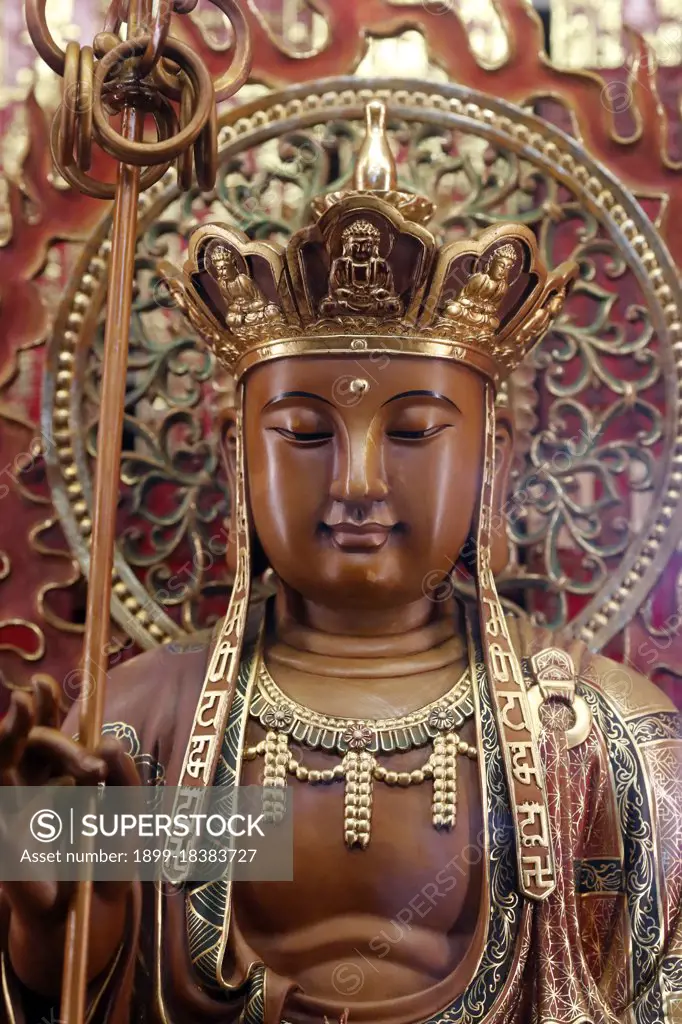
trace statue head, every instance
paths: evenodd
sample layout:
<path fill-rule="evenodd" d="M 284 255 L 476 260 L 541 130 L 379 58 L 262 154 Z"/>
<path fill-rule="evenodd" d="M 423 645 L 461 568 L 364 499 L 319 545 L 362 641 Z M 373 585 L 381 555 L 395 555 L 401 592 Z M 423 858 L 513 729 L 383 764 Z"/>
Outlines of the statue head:
<path fill-rule="evenodd" d="M 494 392 L 538 339 L 533 325 L 548 327 L 578 269 L 570 262 L 550 273 L 542 264 L 534 234 L 524 225 L 503 224 L 486 229 L 479 238 L 440 244 L 422 223 L 425 207 L 396 189 L 375 191 L 357 184 L 353 190 L 328 195 L 314 224 L 295 233 L 285 247 L 258 241 L 223 225 L 201 225 L 190 242 L 189 279 L 166 276 L 185 309 L 238 381 L 242 447 L 234 466 L 235 504 L 251 522 L 261 552 L 286 586 L 306 599 L 361 609 L 404 606 L 422 600 L 432 581 L 448 577 L 469 540 L 468 561 L 489 565 L 497 547 L 485 515 L 509 469 L 511 450 L 507 417 L 495 423 Z M 393 318 L 387 319 L 381 294 L 358 313 L 336 317 L 325 314 L 324 299 L 337 253 L 360 262 L 378 256 L 384 240 L 387 266 L 399 297 Z M 503 316 L 484 331 L 464 315 L 444 314 L 452 272 L 480 273 L 482 259 L 491 278 L 504 282 L 517 264 L 527 283 L 513 292 Z M 202 253 L 208 252 L 211 273 L 228 282 L 238 275 L 236 254 L 254 259 L 278 315 L 276 321 L 227 317 L 201 283 Z M 375 137 L 384 122 L 372 104 L 368 110 L 368 132 L 375 141 L 362 149 L 362 161 L 392 161 L 390 148 Z M 396 182 L 395 168 L 375 179 Z M 364 186 L 375 177 L 365 166 Z"/>
<path fill-rule="evenodd" d="M 502 246 L 494 252 L 488 263 L 487 272 L 488 276 L 494 280 L 499 281 L 506 281 L 514 266 L 517 259 L 517 255 L 512 245 L 507 244 Z"/>
<path fill-rule="evenodd" d="M 272 568 L 286 589 L 307 602 L 355 612 L 359 624 L 368 610 L 398 614 L 407 606 L 431 602 L 435 614 L 442 581 L 454 572 L 458 558 L 470 541 L 481 486 L 485 416 L 485 381 L 475 371 L 447 360 L 387 355 L 379 359 L 336 356 L 281 359 L 254 368 L 246 379 L 243 427 L 246 476 L 256 561 Z M 508 416 L 498 421 L 495 501 L 501 509 L 513 453 L 513 437 Z M 234 413 L 226 413 L 228 474 L 235 483 Z M 506 537 L 493 537 L 493 553 L 500 569 L 506 564 Z"/>
<path fill-rule="evenodd" d="M 234 254 L 224 245 L 217 245 L 210 251 L 209 261 L 216 278 L 219 283 L 225 282 L 230 283 L 236 279 L 239 275 L 239 271 Z"/>
<path fill-rule="evenodd" d="M 246 378 L 243 431 L 250 514 L 257 546 L 286 589 L 308 603 L 354 612 L 360 626 L 368 611 L 399 614 L 406 606 L 433 602 L 440 582 L 450 574 L 471 533 L 481 483 L 485 415 L 484 380 L 472 370 L 451 361 L 395 356 L 379 359 L 336 356 L 280 359 L 255 368 Z M 501 488 L 511 463 L 511 435 L 497 464 Z M 229 449 L 230 479 L 235 480 L 234 446 Z"/>
<path fill-rule="evenodd" d="M 452 573 L 463 548 L 471 570 L 475 562 L 499 569 L 505 539 L 492 536 L 484 513 L 503 493 L 512 447 L 507 416 L 495 423 L 494 393 L 538 338 L 524 325 L 549 324 L 578 268 L 568 262 L 551 274 L 542 264 L 534 235 L 524 225 L 504 224 L 486 229 L 479 238 L 440 244 L 422 223 L 425 206 L 395 189 L 374 191 L 357 185 L 354 190 L 328 195 L 314 224 L 295 233 L 285 247 L 251 240 L 239 231 L 219 225 L 201 225 L 190 242 L 190 279 L 170 279 L 190 316 L 238 380 L 241 450 L 232 462 L 236 506 L 250 522 L 260 567 L 267 561 L 284 585 L 304 599 L 360 610 L 407 607 Z M 400 298 L 393 318 L 387 320 L 380 295 L 357 315 L 325 316 L 323 299 L 337 254 L 362 263 L 378 255 L 385 240 L 386 263 Z M 211 271 L 224 281 L 238 275 L 236 254 L 257 260 L 260 277 L 279 312 L 277 322 L 227 318 L 201 285 L 202 252 L 210 252 Z M 504 282 L 517 264 L 527 286 L 515 290 L 502 318 L 483 331 L 463 315 L 444 314 L 452 272 L 480 273 L 482 259 L 489 277 Z M 390 147 L 376 143 L 363 149 L 363 160 L 392 160 Z M 378 131 L 376 104 L 368 110 L 368 132 Z M 376 179 L 395 181 L 395 170 Z"/>
<path fill-rule="evenodd" d="M 343 251 L 343 255 L 358 263 L 365 263 L 379 255 L 380 232 L 375 226 L 365 219 L 355 221 L 344 229 L 341 236 Z"/>

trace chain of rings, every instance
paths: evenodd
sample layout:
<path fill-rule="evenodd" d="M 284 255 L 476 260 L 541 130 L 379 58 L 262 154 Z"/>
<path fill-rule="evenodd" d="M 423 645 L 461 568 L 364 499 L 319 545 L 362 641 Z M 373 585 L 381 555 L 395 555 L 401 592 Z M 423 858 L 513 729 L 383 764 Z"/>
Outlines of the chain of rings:
<path fill-rule="evenodd" d="M 192 185 L 194 171 L 201 190 L 212 189 L 217 174 L 217 102 L 233 95 L 247 79 L 251 56 L 247 22 L 236 0 L 211 0 L 229 20 L 235 41 L 230 66 L 214 81 L 200 56 L 188 45 L 169 35 L 171 14 L 190 14 L 199 0 L 159 0 L 154 17 L 143 19 L 143 27 L 130 39 L 121 39 L 119 34 L 133 0 L 112 0 L 103 28 L 89 47 L 70 41 L 63 51 L 55 42 L 47 26 L 45 11 L 47 0 L 25 0 L 26 22 L 34 47 L 50 68 L 64 79 L 62 102 L 54 117 L 51 132 L 52 155 L 59 173 L 75 188 L 94 198 L 112 199 L 117 185 L 90 175 L 94 143 L 117 161 L 142 168 L 139 187 L 143 191 L 161 179 L 172 163 L 176 161 L 180 186 L 186 190 Z M 111 125 L 110 118 L 124 111 L 134 111 L 143 119 L 150 114 L 156 129 L 156 141 L 128 137 Z M 152 0 L 145 0 L 148 9 Z"/>

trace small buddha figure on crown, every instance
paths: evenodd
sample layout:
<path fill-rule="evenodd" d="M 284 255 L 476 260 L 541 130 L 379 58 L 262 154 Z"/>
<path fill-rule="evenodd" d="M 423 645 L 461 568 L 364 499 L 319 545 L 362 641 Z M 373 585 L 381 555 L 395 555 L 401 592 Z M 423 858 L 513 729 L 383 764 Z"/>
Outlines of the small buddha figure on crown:
<path fill-rule="evenodd" d="M 249 275 L 239 270 L 233 253 L 224 245 L 217 245 L 211 252 L 207 262 L 218 285 L 221 294 L 227 304 L 225 319 L 226 325 L 234 330 L 263 321 L 272 321 L 282 316 L 277 305 L 268 302 Z"/>
<path fill-rule="evenodd" d="M 496 249 L 489 259 L 485 270 L 480 270 L 472 275 L 456 299 L 448 303 L 443 312 L 445 318 L 455 321 L 463 327 L 474 330 L 478 333 L 493 334 L 499 326 L 499 307 L 509 287 L 509 276 L 517 258 L 517 254 L 512 244 L 507 243 Z"/>
<path fill-rule="evenodd" d="M 333 315 L 339 312 L 361 313 L 375 315 L 386 313 L 399 314 L 402 310 L 401 300 L 395 293 L 392 271 L 387 261 L 380 253 L 381 234 L 378 228 L 366 219 L 359 219 L 348 225 L 342 233 L 342 255 L 333 260 L 330 276 L 328 293 L 320 305 L 320 314 Z"/>

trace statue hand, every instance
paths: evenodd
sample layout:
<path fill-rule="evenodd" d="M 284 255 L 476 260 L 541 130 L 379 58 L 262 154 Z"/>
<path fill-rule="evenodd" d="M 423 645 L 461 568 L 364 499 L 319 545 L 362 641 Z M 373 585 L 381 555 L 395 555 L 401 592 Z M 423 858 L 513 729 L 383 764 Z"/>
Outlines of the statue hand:
<path fill-rule="evenodd" d="M 121 745 L 111 737 L 103 737 L 95 752 L 91 752 L 58 730 L 61 706 L 57 686 L 44 678 L 32 682 L 30 689 L 12 691 L 7 715 L 0 722 L 0 785 L 30 786 L 62 784 L 93 786 L 103 781 L 116 785 L 141 785 L 136 768 Z"/>
<path fill-rule="evenodd" d="M 33 681 L 30 690 L 13 690 L 8 713 L 0 723 L 0 786 L 67 785 L 93 786 L 104 780 L 111 785 L 141 785 L 136 767 L 121 745 L 112 737 L 103 737 L 95 752 L 90 752 L 58 730 L 60 703 L 58 689 L 46 680 Z M 49 994 L 59 990 L 65 922 L 76 882 L 33 881 L 2 881 L 0 886 L 11 908 L 10 956 L 17 974 L 29 988 Z M 116 950 L 123 930 L 129 882 L 111 881 L 95 883 L 92 908 L 94 929 L 90 955 L 95 974 L 106 965 Z M 11 841 L 0 818 L 0 842 L 8 845 Z"/>

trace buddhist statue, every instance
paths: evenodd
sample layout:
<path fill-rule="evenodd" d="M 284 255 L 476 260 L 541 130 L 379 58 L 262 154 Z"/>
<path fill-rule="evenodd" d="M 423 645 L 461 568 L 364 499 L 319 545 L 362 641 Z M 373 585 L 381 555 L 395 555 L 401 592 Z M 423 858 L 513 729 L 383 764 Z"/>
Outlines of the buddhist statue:
<path fill-rule="evenodd" d="M 329 282 L 329 292 L 320 305 L 320 312 L 330 315 L 343 311 L 356 312 L 372 311 L 375 315 L 383 313 L 396 313 L 400 311 L 400 302 L 394 291 L 392 275 L 389 264 L 380 254 L 380 230 L 367 220 L 359 219 L 349 224 L 341 234 L 342 254 L 333 260 Z"/>
<path fill-rule="evenodd" d="M 111 673 L 101 746 L 87 755 L 77 742 L 74 710 L 58 731 L 55 697 L 46 683 L 15 695 L 0 732 L 0 765 L 6 785 L 67 777 L 77 784 L 262 785 L 267 813 L 276 821 L 283 796 L 293 796 L 294 874 L 292 882 L 97 883 L 93 892 L 88 1017 L 93 1023 L 396 1024 L 650 1024 L 682 1020 L 682 933 L 680 919 L 682 807 L 674 778 L 666 789 L 651 768 L 660 749 L 682 766 L 682 739 L 673 706 L 651 682 L 617 666 L 502 606 L 495 579 L 505 564 L 505 536 L 493 526 L 505 502 L 513 450 L 513 426 L 495 396 L 560 312 L 578 269 L 572 261 L 547 269 L 530 228 L 509 222 L 442 245 L 424 222 L 430 204 L 401 192 L 383 130 L 384 108 L 373 100 L 354 188 L 322 197 L 311 220 L 283 246 L 255 242 L 236 229 L 206 223 L 193 232 L 185 268 L 160 267 L 178 304 L 236 380 L 236 407 L 224 415 L 224 456 L 231 483 L 230 556 L 234 579 L 226 615 L 213 631 L 142 654 Z M 2 982 L 6 1021 L 32 1022 L 59 997 L 67 888 L 8 883 L 2 889 Z M 255 566 L 268 573 L 268 597 L 251 586 Z M 462 574 L 471 586 L 448 586 Z"/>
<path fill-rule="evenodd" d="M 224 245 L 216 245 L 207 256 L 207 266 L 217 282 L 220 293 L 227 305 L 225 321 L 231 328 L 237 328 L 246 323 L 256 323 L 260 321 L 276 319 L 280 316 L 279 308 L 271 303 L 267 303 L 248 273 L 239 270 L 234 253 Z"/>
<path fill-rule="evenodd" d="M 512 244 L 504 244 L 495 250 L 489 259 L 486 269 L 475 272 L 463 287 L 457 298 L 445 305 L 444 315 L 454 321 L 480 333 L 493 334 L 499 326 L 498 309 L 509 287 L 508 278 L 517 260 L 517 255 Z"/>

